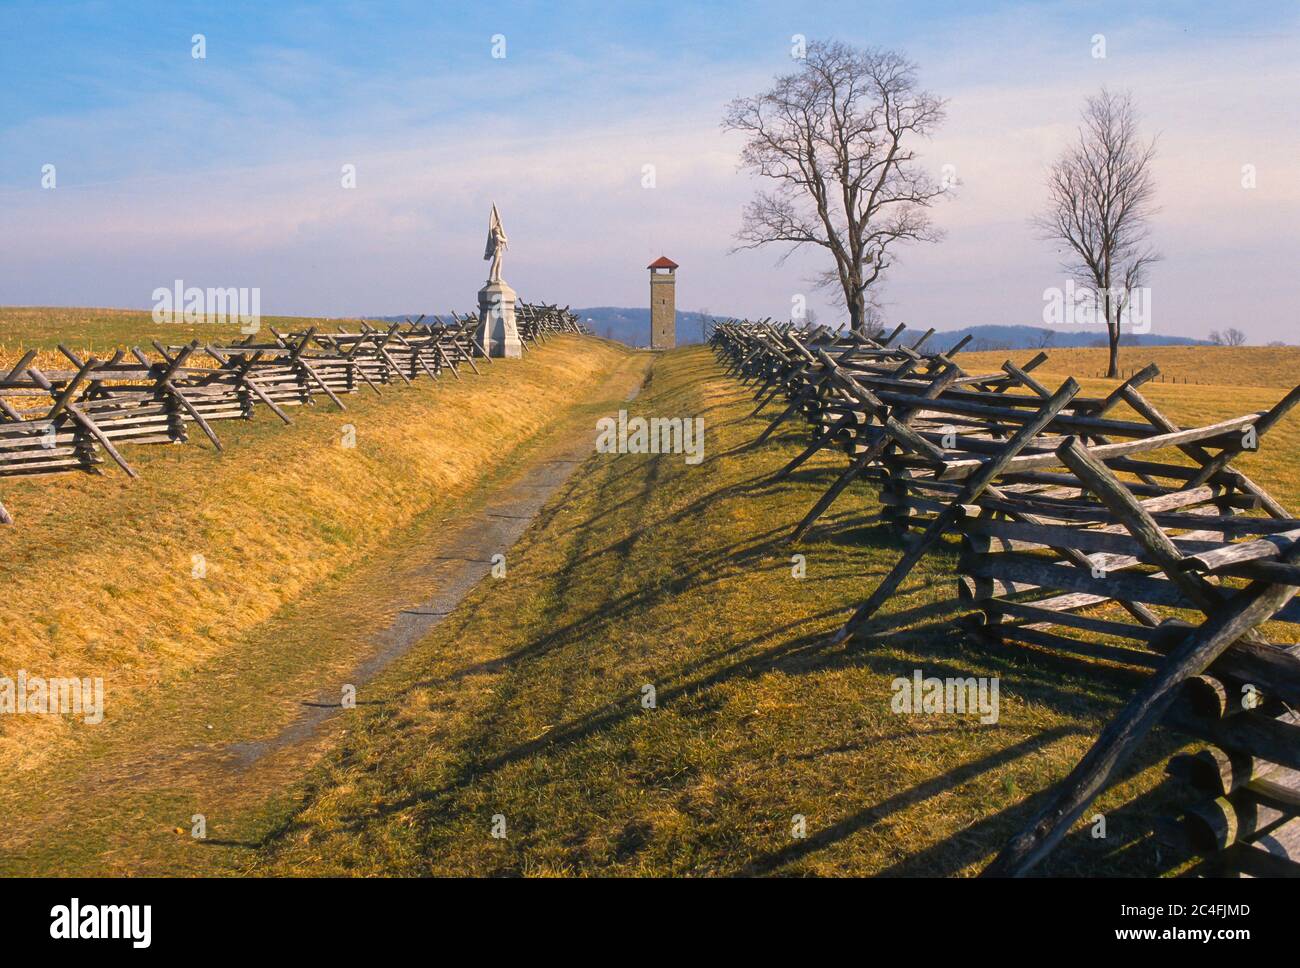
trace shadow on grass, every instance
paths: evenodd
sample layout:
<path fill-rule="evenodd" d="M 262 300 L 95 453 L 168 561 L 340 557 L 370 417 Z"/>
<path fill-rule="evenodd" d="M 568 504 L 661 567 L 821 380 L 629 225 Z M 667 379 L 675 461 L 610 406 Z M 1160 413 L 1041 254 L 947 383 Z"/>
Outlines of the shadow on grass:
<path fill-rule="evenodd" d="M 563 648 L 588 649 L 590 642 L 617 642 L 619 629 L 635 625 L 675 595 L 710 596 L 717 583 L 786 566 L 793 520 L 737 537 L 725 532 L 735 505 L 767 498 L 771 507 L 811 503 L 842 469 L 823 461 L 775 482 L 771 477 L 781 463 L 749 475 L 749 455 L 790 456 L 807 436 L 792 423 L 759 446 L 752 441 L 710 456 L 701 467 L 681 470 L 667 454 L 625 466 L 588 464 L 592 474 L 575 476 L 564 492 L 596 505 L 573 524 L 558 519 L 565 498 L 553 502 L 536 525 L 565 546 L 551 572 L 540 631 L 506 654 L 411 684 L 403 691 L 443 687 L 470 676 L 508 672 L 513 675 L 494 690 L 494 708 L 473 725 L 451 770 L 435 785 L 349 812 L 341 829 L 356 832 L 383 818 L 422 804 L 442 802 L 444 817 L 458 809 L 457 795 L 516 763 L 557 756 L 643 715 L 640 692 L 596 696 L 600 704 L 535 738 L 502 749 L 511 703 L 529 688 L 529 664 Z M 946 597 L 881 615 L 849 643 L 835 644 L 827 636 L 829 623 L 846 617 L 851 604 L 833 606 L 793 620 L 778 607 L 731 616 L 741 639 L 685 657 L 672 656 L 659 681 L 658 700 L 677 705 L 685 717 L 709 717 L 718 686 L 778 673 L 794 676 L 860 668 L 881 676 L 881 685 L 923 663 L 928 675 L 969 676 L 972 659 L 1004 678 L 1004 695 L 1090 718 L 1128 697 L 1141 674 L 1057 654 L 978 644 L 951 621 L 970 607 Z M 740 874 L 771 873 L 898 813 L 1038 752 L 1066 737 L 1094 734 L 1086 725 L 1069 724 L 1047 729 L 886 797 L 801 841 L 745 863 Z M 825 516 L 801 550 L 853 551 L 851 571 L 827 571 L 822 580 L 863 579 L 864 585 L 896 560 L 902 546 L 877 513 L 839 507 Z M 1034 796 L 986 817 L 885 870 L 890 874 L 951 874 L 966 869 L 1003 843 L 1030 816 L 1040 800 Z M 1153 861 L 1129 834 L 1160 795 L 1154 791 L 1114 812 L 1109 821 L 1123 835 L 1099 848 L 1090 838 L 1069 837 L 1052 860 L 1064 870 Z M 632 590 L 608 595 L 593 608 L 588 593 L 594 573 L 608 590 L 623 587 L 640 545 L 672 531 L 695 542 L 664 547 L 689 558 L 667 581 L 633 575 Z M 796 756 L 803 761 L 863 750 L 889 738 L 869 737 Z M 459 616 L 459 631 L 469 635 L 496 605 L 482 596 Z M 1128 767 L 1131 775 L 1169 755 L 1166 741 L 1148 743 Z M 726 469 L 728 483 L 686 478 L 686 473 L 719 473 L 719 462 L 745 455 L 746 462 Z M 654 833 L 637 827 L 616 852 L 633 852 Z M 723 428 L 766 423 L 747 414 L 714 422 Z M 702 550 L 694 544 L 720 528 L 726 536 Z M 707 409 L 735 408 L 734 401 Z M 587 571 L 597 561 L 605 570 Z M 875 488 L 866 480 L 854 487 Z"/>
<path fill-rule="evenodd" d="M 1037 876 L 1102 876 L 1162 873 L 1175 868 L 1190 859 L 1187 853 L 1171 847 L 1162 849 L 1150 836 L 1153 815 L 1165 814 L 1178 785 L 1168 780 L 1106 815 L 1106 839 L 1093 839 L 1091 823 L 1067 836 L 1035 872 Z M 1054 787 L 991 814 L 936 843 L 879 872 L 879 876 L 952 876 L 995 852 L 1030 821 Z M 1165 734 L 1142 746 L 1118 779 L 1128 779 L 1166 759 L 1182 743 Z"/>
<path fill-rule="evenodd" d="M 748 862 L 738 872 L 744 876 L 768 873 L 846 838 L 881 821 L 896 812 L 901 811 L 979 777 L 984 772 L 998 768 L 1044 748 L 1057 740 L 1081 732 L 1077 728 L 1061 726 L 1037 734 L 1011 746 L 960 766 L 893 795 L 878 803 L 853 814 L 781 849 Z"/>

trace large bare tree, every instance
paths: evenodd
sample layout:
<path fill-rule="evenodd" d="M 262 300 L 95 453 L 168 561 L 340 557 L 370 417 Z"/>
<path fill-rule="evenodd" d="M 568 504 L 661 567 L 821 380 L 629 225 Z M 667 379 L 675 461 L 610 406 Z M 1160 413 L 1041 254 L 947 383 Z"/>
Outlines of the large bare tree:
<path fill-rule="evenodd" d="M 1047 210 L 1035 220 L 1045 237 L 1059 244 L 1069 253 L 1063 267 L 1087 287 L 1106 324 L 1109 349 L 1108 376 L 1117 378 L 1121 323 L 1136 290 L 1144 282 L 1148 267 L 1160 258 L 1148 241 L 1155 189 L 1150 165 L 1155 155 L 1155 141 L 1143 142 L 1138 131 L 1138 116 L 1131 95 L 1103 91 L 1087 99 L 1077 139 L 1054 163 L 1049 173 Z"/>
<path fill-rule="evenodd" d="M 722 127 L 749 136 L 741 154 L 741 168 L 779 182 L 773 190 L 760 192 L 746 207 L 737 239 L 742 250 L 777 242 L 793 244 L 780 261 L 805 244 L 822 247 L 832 255 L 835 266 L 819 277 L 819 284 L 841 288 L 852 327 L 860 332 L 870 319 L 868 292 L 890 265 L 890 247 L 901 241 L 936 241 L 942 234 L 931 225 L 928 209 L 934 199 L 945 192 L 917 162 L 913 142 L 930 134 L 944 118 L 944 101 L 917 88 L 915 66 L 896 52 L 858 49 L 838 42 L 810 42 L 799 70 L 777 78 L 771 90 L 729 103 Z"/>

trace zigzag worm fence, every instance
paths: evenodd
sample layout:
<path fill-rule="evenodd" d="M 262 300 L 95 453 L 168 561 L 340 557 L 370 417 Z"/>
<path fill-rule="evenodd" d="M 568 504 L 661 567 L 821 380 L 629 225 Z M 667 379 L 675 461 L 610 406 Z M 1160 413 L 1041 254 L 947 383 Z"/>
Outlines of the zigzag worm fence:
<path fill-rule="evenodd" d="M 152 356 L 137 347 L 116 350 L 108 359 L 84 358 L 62 345 L 58 348 L 72 368 L 46 371 L 34 365 L 37 351 L 28 351 L 7 373 L 0 369 L 0 477 L 98 470 L 108 459 L 130 476 L 138 476 L 119 448 L 126 444 L 187 442 L 191 425 L 197 426 L 219 451 L 223 447 L 213 425 L 223 419 L 251 419 L 259 406 L 267 408 L 286 424 L 293 423 L 286 408 L 314 404 L 322 397 L 344 411 L 342 396 L 364 390 L 381 393 L 381 387 L 451 374 L 458 380 L 465 366 L 478 373 L 476 358 L 486 358 L 475 338 L 476 316 L 456 317 L 450 321 L 415 319 L 378 328 L 366 322 L 331 334 L 312 329 L 297 333 L 270 331 L 271 339 L 249 336 L 234 344 L 166 346 L 154 341 Z M 552 305 L 519 304 L 521 340 L 535 345 L 556 334 L 589 332 L 570 311 Z M 0 503 L 0 524 L 12 524 L 13 519 Z"/>
<path fill-rule="evenodd" d="M 1048 358 L 1042 352 L 1019 365 L 1009 360 L 995 373 L 968 373 L 956 360 L 966 340 L 945 353 L 924 351 L 933 329 L 909 344 L 900 342 L 904 326 L 879 339 L 816 328 L 733 321 L 717 327 L 711 342 L 724 369 L 754 388 L 755 416 L 779 398 L 786 404 L 759 437 L 760 442 L 797 414 L 811 427 L 807 447 L 773 476 L 779 481 L 824 448 L 841 448 L 848 464 L 789 536 L 798 542 L 853 481 L 867 479 L 878 484 L 883 516 L 904 545 L 896 566 L 866 597 L 835 637 L 840 642 L 862 632 L 920 559 L 948 536 L 961 545 L 955 596 L 977 609 L 962 621 L 973 639 L 996 648 L 1021 647 L 1025 655 L 1064 654 L 1084 663 L 1119 663 L 1150 674 L 1070 774 L 1045 795 L 1044 805 L 985 871 L 986 875 L 1023 876 L 1058 844 L 1157 723 L 1209 743 L 1197 753 L 1174 756 L 1166 771 L 1196 792 L 1179 822 L 1161 825 L 1160 836 L 1188 854 L 1213 854 L 1214 871 L 1300 874 L 1300 715 L 1300 645 L 1274 642 L 1263 631 L 1300 624 L 1300 521 L 1231 462 L 1250 450 L 1300 401 L 1298 386 L 1270 409 L 1187 429 L 1172 423 L 1138 388 L 1160 374 L 1154 364 L 1134 373 L 1103 397 L 1084 396 L 1072 378 L 1053 391 L 1032 374 Z M 1139 419 L 1114 414 L 1121 404 Z"/>

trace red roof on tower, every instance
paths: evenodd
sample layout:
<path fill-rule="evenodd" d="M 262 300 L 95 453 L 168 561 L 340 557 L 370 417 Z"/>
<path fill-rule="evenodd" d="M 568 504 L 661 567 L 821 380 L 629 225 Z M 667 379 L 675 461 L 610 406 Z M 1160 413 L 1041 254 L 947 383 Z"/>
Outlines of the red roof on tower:
<path fill-rule="evenodd" d="M 662 256 L 647 266 L 648 269 L 675 269 L 679 267 L 678 264 L 664 256 Z"/>

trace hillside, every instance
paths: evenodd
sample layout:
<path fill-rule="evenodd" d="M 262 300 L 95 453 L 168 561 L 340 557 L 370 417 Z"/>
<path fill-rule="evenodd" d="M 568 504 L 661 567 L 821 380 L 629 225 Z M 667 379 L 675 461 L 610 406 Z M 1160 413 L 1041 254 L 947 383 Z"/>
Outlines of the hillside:
<path fill-rule="evenodd" d="M 592 307 L 573 310 L 599 335 L 617 340 L 631 346 L 648 346 L 650 327 L 650 312 L 648 308 L 609 307 Z M 679 346 L 703 342 L 703 327 L 708 319 L 726 319 L 725 315 L 713 314 L 707 317 L 699 312 L 679 309 L 677 313 L 677 337 Z"/>

